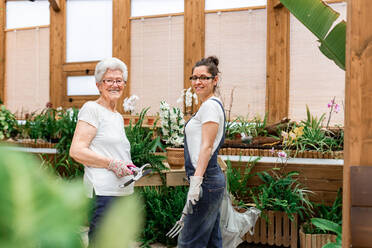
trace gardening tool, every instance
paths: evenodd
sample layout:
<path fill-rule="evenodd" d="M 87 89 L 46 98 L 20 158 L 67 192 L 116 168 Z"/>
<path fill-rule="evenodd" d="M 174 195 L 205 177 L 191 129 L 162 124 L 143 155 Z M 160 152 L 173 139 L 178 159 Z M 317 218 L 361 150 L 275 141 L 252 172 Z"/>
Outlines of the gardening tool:
<path fill-rule="evenodd" d="M 186 203 L 182 212 L 181 218 L 180 218 L 166 235 L 167 236 L 170 238 L 173 238 L 177 236 L 181 231 L 184 225 L 184 219 L 188 212 L 188 209 L 189 205 L 190 204 Z"/>
<path fill-rule="evenodd" d="M 143 170 L 148 166 L 150 166 L 150 164 L 148 163 L 141 166 L 141 167 L 137 169 L 133 169 L 132 166 L 128 168 L 131 169 L 133 171 L 134 177 L 128 181 L 123 184 L 119 185 L 120 188 L 123 188 L 140 179 L 144 176 L 145 176 L 151 172 L 153 171 L 151 169 Z"/>

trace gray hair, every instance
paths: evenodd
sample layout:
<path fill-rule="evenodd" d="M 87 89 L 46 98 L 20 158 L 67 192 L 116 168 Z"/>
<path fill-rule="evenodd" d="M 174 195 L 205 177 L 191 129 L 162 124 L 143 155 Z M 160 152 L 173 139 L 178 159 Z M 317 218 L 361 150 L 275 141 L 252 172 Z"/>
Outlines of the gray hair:
<path fill-rule="evenodd" d="M 97 64 L 95 68 L 95 78 L 97 83 L 100 83 L 102 80 L 104 75 L 108 69 L 113 70 L 121 70 L 122 72 L 123 80 L 126 81 L 127 81 L 128 76 L 128 72 L 126 64 L 118 58 L 113 57 L 111 58 L 107 58 L 102 60 L 98 63 Z"/>

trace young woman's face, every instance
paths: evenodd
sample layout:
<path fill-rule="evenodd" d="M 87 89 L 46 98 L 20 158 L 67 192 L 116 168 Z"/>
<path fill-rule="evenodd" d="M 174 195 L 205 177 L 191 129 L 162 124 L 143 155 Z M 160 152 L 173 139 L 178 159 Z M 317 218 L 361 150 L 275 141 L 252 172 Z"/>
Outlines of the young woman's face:
<path fill-rule="evenodd" d="M 103 98 L 109 101 L 118 101 L 123 92 L 126 83 L 123 79 L 123 74 L 121 70 L 112 70 L 108 69 L 104 75 L 101 83 L 97 83 L 97 86 Z"/>
<path fill-rule="evenodd" d="M 212 77 L 212 76 L 208 71 L 208 70 L 207 66 L 197 66 L 199 67 L 195 67 L 192 76 L 191 83 L 194 91 L 198 96 L 201 100 L 207 99 L 208 98 L 213 95 L 215 86 L 216 86 L 218 78 L 217 77 Z"/>

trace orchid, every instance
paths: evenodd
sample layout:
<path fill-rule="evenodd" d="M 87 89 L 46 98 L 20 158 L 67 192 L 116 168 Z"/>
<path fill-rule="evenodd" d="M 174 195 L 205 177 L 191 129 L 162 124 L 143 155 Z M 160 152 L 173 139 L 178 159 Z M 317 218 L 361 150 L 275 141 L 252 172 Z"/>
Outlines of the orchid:
<path fill-rule="evenodd" d="M 340 105 L 336 103 L 335 98 L 334 96 L 332 100 L 331 98 L 331 100 L 327 105 L 328 108 L 330 109 L 329 114 L 329 115 L 327 123 L 327 128 L 328 128 L 332 114 L 332 112 L 337 113 L 335 114 L 339 113 L 341 109 L 340 110 Z"/>
<path fill-rule="evenodd" d="M 123 107 L 126 112 L 130 112 L 130 113 L 134 112 L 136 108 L 137 102 L 139 99 L 140 98 L 136 95 L 131 95 L 128 99 L 128 97 L 124 99 L 123 106 Z"/>
<path fill-rule="evenodd" d="M 171 108 L 169 104 L 164 101 L 160 102 L 160 113 L 159 113 L 161 124 L 162 139 L 165 143 L 175 147 L 179 147 L 183 146 L 184 140 L 183 130 L 185 122 L 184 121 L 182 112 L 179 108 L 175 107 Z"/>
<path fill-rule="evenodd" d="M 198 104 L 198 98 L 196 94 L 197 93 L 192 93 L 192 89 L 191 87 L 187 89 L 183 89 L 180 96 L 177 100 L 177 103 L 182 103 L 184 99 L 185 103 L 185 107 L 192 107 L 193 103 L 193 99 L 195 104 Z"/>

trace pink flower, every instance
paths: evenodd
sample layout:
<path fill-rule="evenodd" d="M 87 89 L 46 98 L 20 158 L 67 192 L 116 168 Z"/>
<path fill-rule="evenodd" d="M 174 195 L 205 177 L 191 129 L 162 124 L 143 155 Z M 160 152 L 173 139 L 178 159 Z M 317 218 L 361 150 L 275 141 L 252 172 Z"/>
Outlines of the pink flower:
<path fill-rule="evenodd" d="M 334 108 L 334 112 L 337 113 L 340 111 L 340 105 L 336 104 L 335 104 Z"/>
<path fill-rule="evenodd" d="M 275 150 L 273 146 L 272 149 L 271 148 L 270 152 L 272 155 L 275 153 Z"/>
<path fill-rule="evenodd" d="M 332 106 L 331 102 L 330 104 L 329 102 L 327 106 L 329 107 L 327 108 L 329 108 L 333 107 Z"/>
<path fill-rule="evenodd" d="M 279 153 L 278 151 L 278 157 L 282 158 L 286 158 L 287 156 L 287 155 L 284 151 L 280 151 Z"/>

